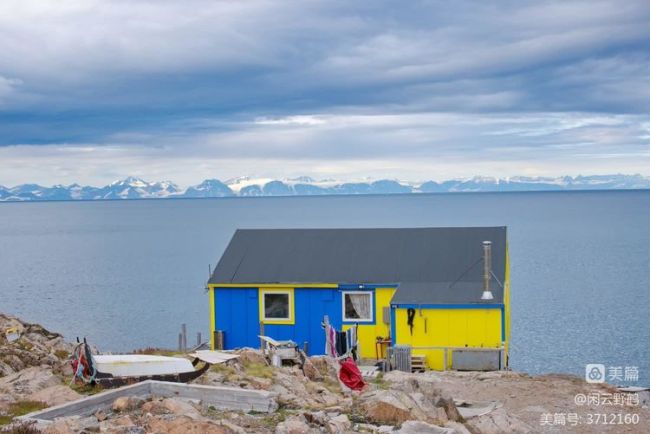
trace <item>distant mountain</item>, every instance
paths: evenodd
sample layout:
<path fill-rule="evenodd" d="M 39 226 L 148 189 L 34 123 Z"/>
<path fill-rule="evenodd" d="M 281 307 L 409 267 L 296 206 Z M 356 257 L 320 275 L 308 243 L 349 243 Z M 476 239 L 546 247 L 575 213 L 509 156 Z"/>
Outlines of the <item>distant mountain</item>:
<path fill-rule="evenodd" d="M 25 184 L 12 187 L 0 186 L 0 201 L 108 200 L 113 199 L 181 198 L 240 197 L 314 195 L 398 194 L 421 193 L 532 191 L 650 189 L 650 178 L 639 175 L 618 175 L 579 176 L 575 177 L 566 176 L 557 178 L 543 177 L 515 177 L 502 179 L 498 178 L 480 177 L 439 182 L 429 181 L 418 184 L 386 179 L 373 181 L 339 182 L 332 180 L 316 180 L 306 176 L 282 180 L 263 178 L 240 177 L 223 182 L 216 179 L 209 179 L 183 190 L 170 181 L 150 182 L 134 177 L 116 181 L 104 187 L 82 186 L 77 184 L 46 187 L 35 184 Z"/>
<path fill-rule="evenodd" d="M 204 180 L 201 184 L 194 186 L 188 188 L 183 195 L 185 197 L 191 197 L 195 198 L 200 197 L 226 197 L 234 195 L 233 191 L 224 183 L 216 179 L 210 179 L 208 180 Z"/>

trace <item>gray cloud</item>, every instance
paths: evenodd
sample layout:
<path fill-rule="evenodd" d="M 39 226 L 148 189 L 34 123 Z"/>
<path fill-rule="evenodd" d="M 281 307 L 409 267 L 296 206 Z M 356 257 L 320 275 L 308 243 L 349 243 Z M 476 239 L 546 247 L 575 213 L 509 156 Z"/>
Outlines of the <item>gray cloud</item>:
<path fill-rule="evenodd" d="M 0 171 L 4 182 L 41 176 L 49 182 L 104 180 L 129 174 L 172 176 L 176 161 L 197 165 L 196 178 L 216 165 L 232 175 L 261 171 L 276 177 L 288 170 L 329 174 L 372 174 L 374 167 L 419 178 L 437 170 L 455 176 L 518 170 L 545 174 L 565 168 L 569 173 L 603 169 L 602 156 L 614 156 L 609 171 L 642 171 L 648 157 L 648 111 L 650 107 L 650 6 L 644 1 L 447 2 L 439 1 L 394 2 L 292 1 L 69 1 L 6 1 L 0 3 Z M 36 161 L 50 168 L 46 174 L 36 169 Z"/>

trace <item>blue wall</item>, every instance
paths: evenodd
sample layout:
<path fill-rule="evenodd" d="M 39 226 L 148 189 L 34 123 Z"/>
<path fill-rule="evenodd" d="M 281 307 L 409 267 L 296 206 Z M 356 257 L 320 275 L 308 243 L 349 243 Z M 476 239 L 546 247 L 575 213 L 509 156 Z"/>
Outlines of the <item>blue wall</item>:
<path fill-rule="evenodd" d="M 215 302 L 216 330 L 224 330 L 224 349 L 230 349 L 244 347 L 248 347 L 259 348 L 259 339 L 256 337 L 259 335 L 258 306 L 258 290 L 255 288 L 237 288 L 221 289 L 217 288 L 215 291 Z"/>
<path fill-rule="evenodd" d="M 294 292 L 295 320 L 295 325 L 265 325 L 265 334 L 277 340 L 291 340 L 302 346 L 304 342 L 309 342 L 309 355 L 315 355 L 324 354 L 325 346 L 325 335 L 321 323 L 324 315 L 329 315 L 331 323 L 338 328 L 341 323 L 341 304 L 339 288 L 295 288 Z M 257 288 L 215 288 L 215 301 L 216 329 L 224 331 L 224 343 L 225 349 L 232 349 L 244 347 L 259 348 L 259 301 Z"/>

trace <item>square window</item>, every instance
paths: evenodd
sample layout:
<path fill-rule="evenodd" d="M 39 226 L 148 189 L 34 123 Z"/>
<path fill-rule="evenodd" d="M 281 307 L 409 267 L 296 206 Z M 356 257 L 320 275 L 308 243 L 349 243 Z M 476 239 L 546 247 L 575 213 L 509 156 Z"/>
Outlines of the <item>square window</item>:
<path fill-rule="evenodd" d="M 369 322 L 373 321 L 372 296 L 372 292 L 343 292 L 343 321 L 364 322 Z"/>
<path fill-rule="evenodd" d="M 277 320 L 290 320 L 290 308 L 289 293 L 263 293 L 264 307 L 264 319 Z"/>

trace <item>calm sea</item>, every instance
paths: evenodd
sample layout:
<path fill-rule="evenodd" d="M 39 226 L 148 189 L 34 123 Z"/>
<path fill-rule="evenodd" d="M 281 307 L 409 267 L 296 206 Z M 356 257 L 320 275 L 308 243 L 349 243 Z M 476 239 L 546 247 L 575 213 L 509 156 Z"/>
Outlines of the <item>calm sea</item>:
<path fill-rule="evenodd" d="M 0 203 L 0 311 L 14 314 L 62 333 L 69 339 L 85 335 L 103 351 L 117 351 L 149 346 L 176 347 L 180 324 L 186 322 L 192 343 L 198 330 L 207 336 L 209 325 L 207 298 L 204 289 L 209 263 L 214 266 L 236 228 L 314 227 L 387 227 L 508 225 L 511 265 L 512 307 L 512 339 L 511 362 L 514 369 L 532 373 L 567 372 L 583 375 L 585 363 L 602 363 L 607 366 L 638 367 L 640 380 L 635 384 L 650 386 L 650 191 L 623 191 L 615 192 L 569 192 L 269 198 L 26 203 Z"/>

